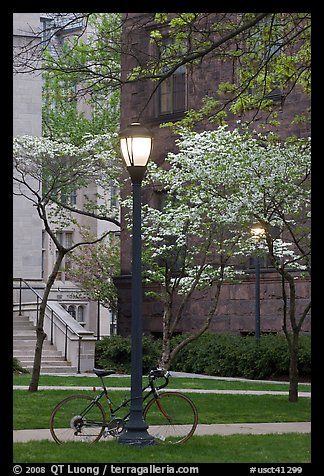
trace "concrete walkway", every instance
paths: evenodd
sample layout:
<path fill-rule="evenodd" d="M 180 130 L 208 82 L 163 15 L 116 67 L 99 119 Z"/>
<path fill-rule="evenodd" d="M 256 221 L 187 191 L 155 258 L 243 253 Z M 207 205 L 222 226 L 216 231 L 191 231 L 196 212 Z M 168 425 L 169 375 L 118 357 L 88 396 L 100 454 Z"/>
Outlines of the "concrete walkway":
<path fill-rule="evenodd" d="M 195 435 L 221 435 L 244 434 L 271 434 L 294 433 L 311 433 L 311 422 L 285 422 L 283 423 L 247 423 L 225 424 L 198 424 Z M 13 430 L 13 442 L 23 442 L 41 440 L 49 440 L 53 441 L 49 429 L 29 429 L 25 430 Z"/>
<path fill-rule="evenodd" d="M 187 393 L 196 393 L 219 394 L 230 394 L 253 395 L 288 395 L 288 391 L 251 390 L 216 390 L 208 389 L 184 389 L 186 388 L 176 389 L 172 388 L 171 391 L 177 391 Z M 37 388 L 40 390 L 58 390 L 81 391 L 90 391 L 94 388 L 91 386 L 41 386 L 41 385 Z M 130 391 L 130 387 L 106 387 L 108 391 Z M 298 392 L 299 397 L 311 398 L 311 392 L 303 392 Z M 28 390 L 28 386 L 18 386 L 14 385 L 13 388 L 15 390 Z M 101 388 L 101 386 L 97 386 L 99 387 L 95 387 L 98 392 Z"/>

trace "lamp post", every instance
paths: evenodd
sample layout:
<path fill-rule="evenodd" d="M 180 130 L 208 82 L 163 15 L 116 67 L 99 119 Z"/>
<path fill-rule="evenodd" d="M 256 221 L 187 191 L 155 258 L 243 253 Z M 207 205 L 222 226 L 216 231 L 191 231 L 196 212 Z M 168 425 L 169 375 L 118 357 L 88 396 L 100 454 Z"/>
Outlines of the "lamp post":
<path fill-rule="evenodd" d="M 141 246 L 141 184 L 145 174 L 147 164 L 152 148 L 152 136 L 149 131 L 138 123 L 133 123 L 120 132 L 119 136 L 122 156 L 124 160 L 132 182 L 133 198 L 133 218 L 132 241 L 132 305 L 131 328 L 131 395 L 130 416 L 125 429 L 127 430 L 119 437 L 119 442 L 131 445 L 144 446 L 154 444 L 154 439 L 147 431 L 148 427 L 143 418 L 142 381 L 142 279 Z"/>
<path fill-rule="evenodd" d="M 261 332 L 260 307 L 260 259 L 257 254 L 255 257 L 255 339 L 259 340 Z M 265 234 L 265 230 L 260 224 L 256 224 L 251 227 L 251 233 L 253 238 L 258 242 Z"/>

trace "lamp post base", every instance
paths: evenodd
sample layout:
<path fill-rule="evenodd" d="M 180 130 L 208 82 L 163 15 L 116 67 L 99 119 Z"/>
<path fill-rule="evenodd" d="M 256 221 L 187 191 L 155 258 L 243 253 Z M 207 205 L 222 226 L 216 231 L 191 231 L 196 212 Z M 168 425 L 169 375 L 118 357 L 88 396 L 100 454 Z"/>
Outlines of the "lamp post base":
<path fill-rule="evenodd" d="M 126 422 L 125 432 L 121 434 L 118 440 L 121 443 L 130 445 L 141 446 L 146 446 L 151 445 L 155 443 L 154 437 L 149 434 L 147 430 L 148 426 L 144 419 L 143 420 L 142 408 L 137 410 L 131 408 L 130 417 L 127 423 Z"/>
<path fill-rule="evenodd" d="M 134 428 L 129 428 L 119 437 L 118 441 L 123 444 L 131 445 L 132 446 L 147 446 L 155 444 L 155 441 L 154 437 L 149 434 L 146 429 Z"/>

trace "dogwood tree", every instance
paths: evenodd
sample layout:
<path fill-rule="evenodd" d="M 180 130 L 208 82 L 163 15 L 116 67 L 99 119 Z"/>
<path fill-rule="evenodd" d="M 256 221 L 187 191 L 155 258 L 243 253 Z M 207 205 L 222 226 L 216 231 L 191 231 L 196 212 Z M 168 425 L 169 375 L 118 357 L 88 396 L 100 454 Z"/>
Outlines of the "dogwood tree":
<path fill-rule="evenodd" d="M 290 379 L 289 400 L 296 401 L 298 397 L 298 365 L 299 337 L 304 321 L 310 310 L 311 304 L 310 298 L 304 305 L 297 303 L 296 285 L 299 279 L 311 276 L 311 248 L 310 244 L 311 194 L 310 183 L 311 171 L 310 138 L 281 143 L 261 142 L 257 139 L 249 140 L 250 153 L 246 154 L 240 168 L 240 176 L 237 180 L 238 191 L 232 199 L 237 206 L 239 215 L 249 216 L 263 228 L 264 232 L 260 235 L 258 240 L 251 238 L 257 250 L 264 246 L 270 257 L 273 267 L 280 275 L 282 282 L 283 316 L 282 328 L 287 340 L 290 357 L 289 375 Z"/>
<path fill-rule="evenodd" d="M 159 295 L 164 304 L 163 321 L 163 340 L 160 364 L 168 368 L 179 351 L 188 343 L 197 338 L 208 329 L 216 312 L 222 284 L 240 278 L 243 272 L 235 265 L 242 256 L 240 242 L 245 233 L 241 220 L 237 221 L 235 213 L 228 205 L 228 197 L 232 192 L 232 183 L 219 180 L 219 174 L 216 149 L 223 142 L 225 149 L 224 156 L 230 153 L 231 145 L 223 129 L 222 133 L 218 132 L 218 140 L 209 139 L 203 143 L 203 135 L 193 136 L 189 133 L 182 135 L 178 141 L 179 154 L 169 153 L 167 157 L 167 169 L 158 168 L 153 162 L 149 166 L 148 180 L 162 196 L 164 202 L 162 207 L 154 207 L 149 204 L 143 206 L 143 232 L 145 275 L 149 281 L 161 283 L 161 291 Z M 208 292 L 209 303 L 204 316 L 197 325 L 197 330 L 171 350 L 171 338 L 178 329 L 180 321 L 184 321 L 188 306 L 195 294 Z"/>
<path fill-rule="evenodd" d="M 91 300 L 99 300 L 101 305 L 115 312 L 117 311 L 117 289 L 113 282 L 113 276 L 120 274 L 119 260 L 120 262 L 120 248 L 119 237 L 112 233 L 108 237 L 91 246 L 79 248 L 71 257 L 71 269 L 69 273 L 72 279 L 75 279 L 80 287 Z M 84 230 L 84 239 L 94 241 L 96 236 L 88 230 Z"/>
<path fill-rule="evenodd" d="M 163 326 L 163 349 L 160 363 L 168 367 L 173 358 L 186 343 L 202 334 L 209 326 L 212 319 L 217 313 L 217 304 L 222 283 L 239 277 L 239 263 L 244 256 L 268 252 L 275 268 L 282 277 L 284 306 L 283 327 L 290 349 L 290 399 L 295 399 L 297 394 L 297 375 L 298 337 L 305 318 L 310 308 L 310 302 L 297 314 L 295 280 L 304 273 L 310 273 L 309 221 L 310 207 L 309 179 L 310 175 L 310 162 L 309 139 L 281 144 L 259 136 L 254 137 L 246 131 L 237 129 L 230 131 L 225 126 L 213 131 L 196 133 L 183 130 L 177 143 L 180 152 L 168 154 L 165 168 L 159 168 L 154 164 L 150 164 L 148 178 L 157 190 L 164 193 L 164 207 L 143 206 L 143 235 L 146 278 L 161 283 L 162 289 L 160 295 L 164 305 Z M 196 332 L 171 351 L 170 340 L 180 321 L 185 319 L 186 306 L 198 290 L 209 290 L 210 305 L 204 316 L 204 321 Z M 257 222 L 266 230 L 261 239 L 257 241 L 251 237 L 250 226 Z"/>
<path fill-rule="evenodd" d="M 97 243 L 108 235 L 111 231 L 104 232 L 101 236 L 81 239 L 68 247 L 63 246 L 57 236 L 57 232 L 63 229 L 67 223 L 78 225 L 77 214 L 82 214 L 119 225 L 115 210 L 110 207 L 109 203 L 97 205 L 95 201 L 85 200 L 83 209 L 74 208 L 64 197 L 68 196 L 71 192 L 94 182 L 103 186 L 112 181 L 117 181 L 120 172 L 119 163 L 115 158 L 112 136 L 108 135 L 88 138 L 81 147 L 67 143 L 29 136 L 22 136 L 14 139 L 13 153 L 14 171 L 13 175 L 14 185 L 14 194 L 23 197 L 31 202 L 36 209 L 46 231 L 57 250 L 55 263 L 46 283 L 40 308 L 36 332 L 37 337 L 35 350 L 35 354 L 30 391 L 36 391 L 38 387 L 43 343 L 46 336 L 43 329 L 45 311 L 50 291 L 65 256 L 81 246 Z"/>

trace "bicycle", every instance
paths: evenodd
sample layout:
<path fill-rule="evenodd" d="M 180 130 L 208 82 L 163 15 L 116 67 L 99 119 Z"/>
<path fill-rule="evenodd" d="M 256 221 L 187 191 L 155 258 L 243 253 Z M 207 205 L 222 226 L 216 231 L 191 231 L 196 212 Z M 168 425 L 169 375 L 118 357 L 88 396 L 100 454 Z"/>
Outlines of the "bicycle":
<path fill-rule="evenodd" d="M 93 368 L 94 373 L 101 379 L 103 390 L 93 398 L 85 395 L 72 395 L 59 402 L 53 410 L 50 419 L 50 433 L 58 445 L 68 441 L 83 441 L 93 443 L 98 441 L 103 437 L 111 436 L 117 438 L 125 431 L 125 426 L 130 416 L 129 405 L 132 398 L 125 398 L 115 409 L 106 387 L 103 378 L 115 373 L 115 370 L 104 370 Z M 157 441 L 169 443 L 184 443 L 194 434 L 198 421 L 198 413 L 195 405 L 190 398 L 180 392 L 167 391 L 159 393 L 161 389 L 165 388 L 169 383 L 170 373 L 160 368 L 150 370 L 148 377 L 148 384 L 142 388 L 143 402 L 147 402 L 143 411 L 143 417 L 149 427 L 149 432 Z M 103 405 L 99 402 L 104 396 L 108 405 L 107 413 L 104 409 Z M 164 377 L 164 384 L 157 385 L 156 380 Z M 116 415 L 122 411 L 127 412 L 120 416 Z"/>

